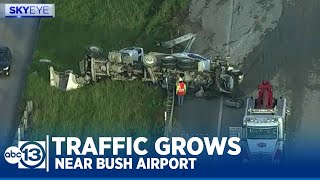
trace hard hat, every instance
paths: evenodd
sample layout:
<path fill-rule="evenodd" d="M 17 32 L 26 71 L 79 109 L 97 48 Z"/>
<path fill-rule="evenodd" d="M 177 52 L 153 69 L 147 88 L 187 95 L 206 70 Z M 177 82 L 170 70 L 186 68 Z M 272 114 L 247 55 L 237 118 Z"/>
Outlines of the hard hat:
<path fill-rule="evenodd" d="M 182 82 L 183 80 L 180 76 L 179 78 L 179 82 Z"/>

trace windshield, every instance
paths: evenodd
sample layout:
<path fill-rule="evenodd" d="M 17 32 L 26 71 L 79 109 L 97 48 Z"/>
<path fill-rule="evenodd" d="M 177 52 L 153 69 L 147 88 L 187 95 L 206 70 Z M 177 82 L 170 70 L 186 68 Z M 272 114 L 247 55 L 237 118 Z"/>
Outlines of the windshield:
<path fill-rule="evenodd" d="M 10 55 L 7 49 L 5 48 L 0 48 L 0 61 L 8 61 L 6 60 L 10 59 Z"/>
<path fill-rule="evenodd" d="M 6 51 L 0 51 L 0 60 L 6 60 L 8 55 Z"/>
<path fill-rule="evenodd" d="M 277 127 L 263 128 L 259 128 L 253 127 L 255 128 L 249 127 L 247 129 L 247 139 L 276 139 L 277 137 L 278 132 L 278 128 Z"/>

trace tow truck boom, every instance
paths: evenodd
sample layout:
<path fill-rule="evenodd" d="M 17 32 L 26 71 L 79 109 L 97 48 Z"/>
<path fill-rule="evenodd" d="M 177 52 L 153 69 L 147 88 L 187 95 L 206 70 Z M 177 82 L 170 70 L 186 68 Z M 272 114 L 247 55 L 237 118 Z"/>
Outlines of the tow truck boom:
<path fill-rule="evenodd" d="M 192 33 L 188 33 L 190 34 L 187 34 L 183 36 L 179 37 L 175 39 L 164 42 L 157 43 L 157 45 L 162 47 L 170 49 L 179 44 L 189 40 L 189 41 L 185 48 L 183 52 L 190 52 L 191 48 L 192 45 L 195 40 L 196 36 L 196 34 Z"/>
<path fill-rule="evenodd" d="M 259 88 L 257 101 L 256 108 L 259 109 L 272 109 L 274 106 L 274 101 L 273 97 L 272 86 L 270 82 L 265 80 L 260 84 L 258 86 L 258 90 Z"/>

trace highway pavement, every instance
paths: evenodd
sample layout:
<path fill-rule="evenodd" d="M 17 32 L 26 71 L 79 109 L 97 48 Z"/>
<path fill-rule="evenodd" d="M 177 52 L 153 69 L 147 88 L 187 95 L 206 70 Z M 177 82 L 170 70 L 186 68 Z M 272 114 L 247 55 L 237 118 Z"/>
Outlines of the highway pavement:
<path fill-rule="evenodd" d="M 319 69 L 320 65 L 320 53 L 319 49 L 320 41 L 320 25 L 319 21 L 320 13 L 320 2 L 316 0 L 309 0 L 307 1 L 296 1 L 296 5 L 285 10 L 276 30 L 269 34 L 261 46 L 257 48 L 255 52 L 250 55 L 247 62 L 246 67 L 248 73 L 247 80 L 245 85 L 247 89 L 253 88 L 252 82 L 256 82 L 260 79 L 272 79 L 278 76 L 276 81 L 278 94 L 288 98 L 292 114 L 287 123 L 288 127 L 287 131 L 288 137 L 286 152 L 289 159 L 309 162 L 310 161 L 320 160 L 320 136 L 318 136 L 320 123 L 319 115 L 320 97 L 320 73 Z"/>
<path fill-rule="evenodd" d="M 310 0 L 306 1 L 296 1 L 296 5 L 285 9 L 277 28 L 266 36 L 263 42 L 249 55 L 244 63 L 243 68 L 245 72 L 245 82 L 240 86 L 246 97 L 252 94 L 262 79 L 273 80 L 277 96 L 285 96 L 288 100 L 292 113 L 288 121 L 286 150 L 287 158 L 294 160 L 303 160 L 307 162 L 316 160 L 320 160 L 320 140 L 319 136 L 320 118 L 320 53 L 319 49 L 320 45 L 320 1 L 316 0 Z M 193 98 L 186 99 L 185 103 L 182 107 L 176 108 L 176 126 L 174 135 L 185 134 L 191 135 L 204 134 L 211 134 L 217 136 L 223 136 L 227 135 L 229 126 L 241 126 L 241 120 L 243 115 L 244 109 L 231 109 L 224 106 L 222 102 L 226 97 L 217 97 L 210 100 L 197 99 Z"/>
<path fill-rule="evenodd" d="M 38 30 L 40 19 L 0 19 L 0 43 L 4 44 L 10 48 L 12 52 L 13 58 L 13 62 L 10 77 L 1 77 L 0 80 L 0 151 L 0 155 L 3 151 L 12 141 L 14 136 L 17 129 L 20 118 L 18 115 L 18 108 L 21 103 L 22 96 L 26 86 L 26 79 L 28 66 L 32 62 L 32 58 L 38 34 Z M 19 1 L 1 0 L 0 3 L 6 3 L 21 2 L 19 3 L 26 2 L 21 0 Z M 28 1 L 31 2 L 37 2 L 35 1 Z"/>
<path fill-rule="evenodd" d="M 228 135 L 228 128 L 232 126 L 241 126 L 242 122 L 242 118 L 244 113 L 244 108 L 238 109 L 228 107 L 224 105 L 224 101 L 230 97 L 222 95 L 208 99 L 204 98 L 195 98 L 190 95 L 186 97 L 183 107 L 176 107 L 175 114 L 177 119 L 177 123 L 173 133 L 175 135 L 188 137 L 189 136 L 208 136 L 223 137 Z"/>

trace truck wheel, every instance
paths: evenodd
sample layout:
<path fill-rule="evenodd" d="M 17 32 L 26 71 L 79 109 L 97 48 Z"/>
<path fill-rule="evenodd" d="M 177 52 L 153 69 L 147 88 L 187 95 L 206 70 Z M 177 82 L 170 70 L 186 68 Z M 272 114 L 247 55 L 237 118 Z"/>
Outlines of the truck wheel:
<path fill-rule="evenodd" d="M 197 62 L 191 59 L 183 59 L 178 62 L 178 66 L 179 70 L 184 71 L 193 71 L 197 70 L 198 66 L 197 68 Z"/>
<path fill-rule="evenodd" d="M 103 55 L 103 49 L 101 47 L 93 45 L 89 45 L 86 49 L 86 55 L 91 57 L 94 58 L 101 58 Z"/>
<path fill-rule="evenodd" d="M 177 68 L 181 71 L 196 71 L 197 69 L 197 67 L 179 67 Z"/>
<path fill-rule="evenodd" d="M 225 100 L 224 104 L 229 107 L 238 108 L 242 108 L 244 105 L 244 101 L 240 99 L 235 99 L 237 100 L 231 99 L 227 99 L 229 100 Z"/>
<path fill-rule="evenodd" d="M 165 57 L 164 57 L 161 59 L 161 63 L 164 64 L 177 64 L 177 58 L 173 56 L 167 56 Z"/>
<path fill-rule="evenodd" d="M 190 59 L 180 59 L 178 62 L 179 66 L 182 67 L 190 67 L 197 66 L 197 61 Z"/>
<path fill-rule="evenodd" d="M 177 66 L 177 58 L 176 58 L 172 56 L 167 56 L 161 59 L 161 66 L 162 68 L 171 69 L 175 69 Z"/>
<path fill-rule="evenodd" d="M 162 68 L 169 69 L 175 69 L 177 66 L 177 64 L 171 63 L 167 63 L 163 64 L 162 62 L 161 66 Z"/>
<path fill-rule="evenodd" d="M 143 59 L 143 64 L 148 67 L 152 67 L 156 65 L 157 64 L 157 60 L 155 56 L 149 55 L 145 55 Z"/>

